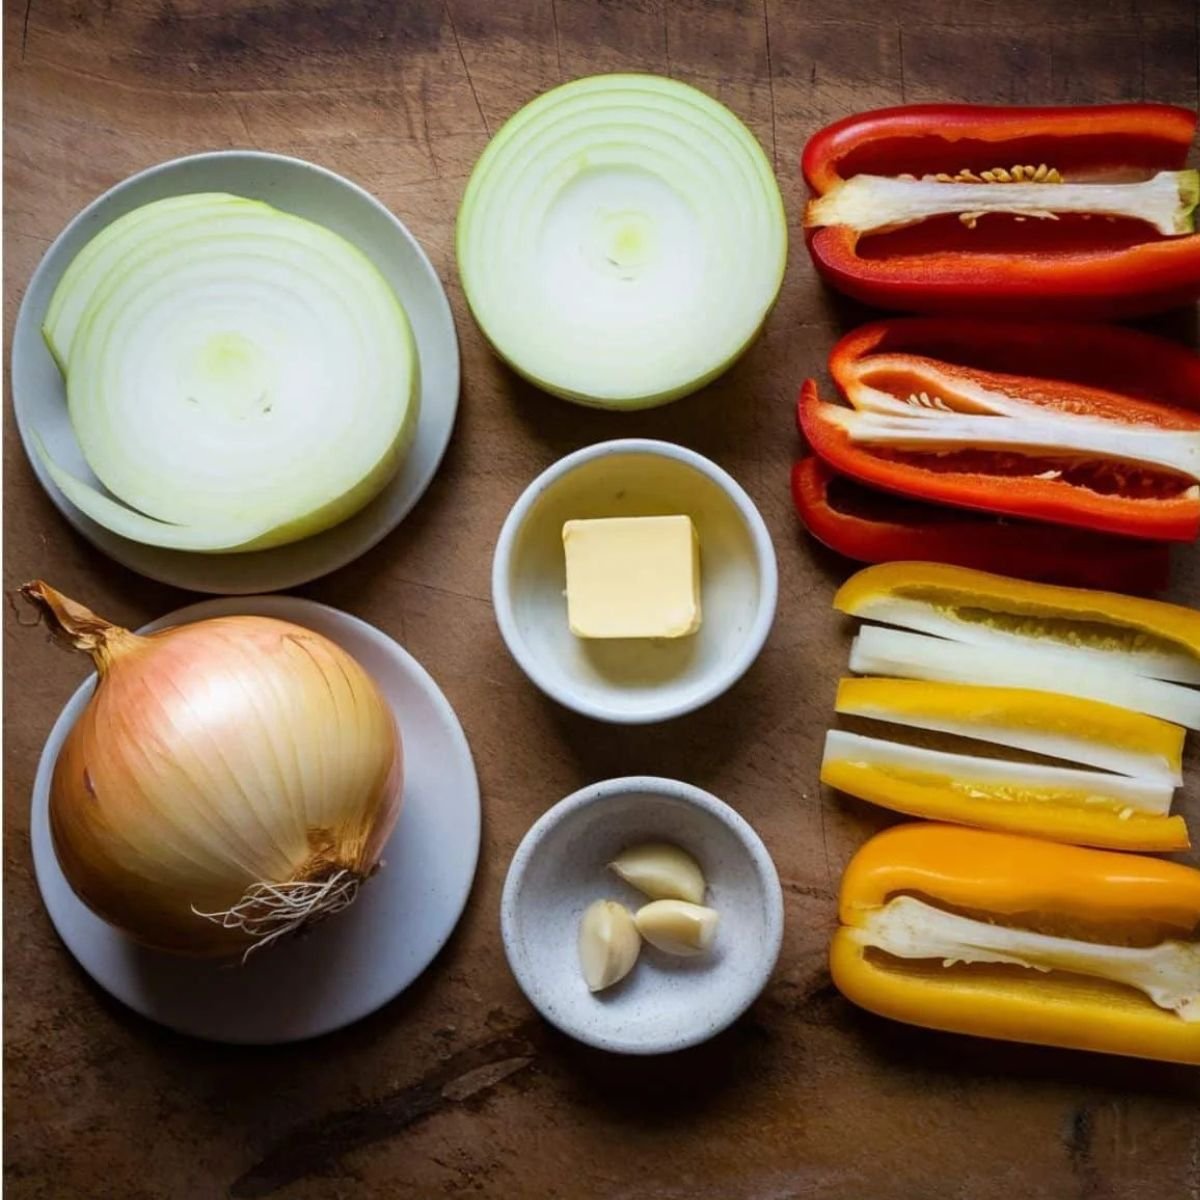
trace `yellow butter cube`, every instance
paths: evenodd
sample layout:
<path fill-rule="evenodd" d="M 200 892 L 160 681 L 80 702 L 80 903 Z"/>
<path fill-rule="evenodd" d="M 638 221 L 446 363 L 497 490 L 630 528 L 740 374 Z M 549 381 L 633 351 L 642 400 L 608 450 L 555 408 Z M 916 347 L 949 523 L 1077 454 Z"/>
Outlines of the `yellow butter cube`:
<path fill-rule="evenodd" d="M 694 524 L 688 515 L 570 520 L 563 527 L 570 632 L 581 638 L 677 638 L 695 633 L 701 624 L 699 544 Z"/>

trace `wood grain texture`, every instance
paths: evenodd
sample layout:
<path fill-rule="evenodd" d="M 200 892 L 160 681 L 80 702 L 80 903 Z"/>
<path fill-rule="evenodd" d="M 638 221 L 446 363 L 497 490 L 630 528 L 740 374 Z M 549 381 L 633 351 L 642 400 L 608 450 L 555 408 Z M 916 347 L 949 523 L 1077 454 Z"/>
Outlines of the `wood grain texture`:
<path fill-rule="evenodd" d="M 1197 104 L 1197 7 L 1188 0 L 807 0 L 418 0 L 394 5 L 381 0 L 7 0 L 5 7 L 5 336 L 37 258 L 76 209 L 125 175 L 172 155 L 249 145 L 311 158 L 362 183 L 394 210 L 424 243 L 450 292 L 461 335 L 465 383 L 460 421 L 442 472 L 411 518 L 368 556 L 302 593 L 357 613 L 395 636 L 429 668 L 461 715 L 478 762 L 486 803 L 479 880 L 462 925 L 434 967 L 404 996 L 355 1028 L 297 1048 L 250 1050 L 203 1046 L 147 1025 L 98 993 L 58 945 L 35 892 L 28 846 L 28 798 L 41 742 L 85 667 L 5 612 L 5 1194 L 15 1200 L 191 1200 L 229 1194 L 316 1198 L 444 1196 L 886 1200 L 1198 1200 L 1200 1190 L 1200 1084 L 1184 1069 L 979 1042 L 902 1028 L 857 1012 L 833 991 L 823 964 L 839 870 L 885 816 L 820 791 L 815 768 L 849 634 L 828 603 L 847 565 L 807 544 L 792 516 L 785 480 L 796 448 L 790 409 L 799 379 L 821 367 L 837 331 L 865 314 L 819 288 L 800 242 L 798 156 L 806 136 L 828 120 L 871 106 L 909 101 L 1065 102 L 1135 99 Z M 718 95 L 747 121 L 774 160 L 791 220 L 792 255 L 781 299 L 754 350 L 706 392 L 663 410 L 627 416 L 584 411 L 535 392 L 496 363 L 466 313 L 453 262 L 452 223 L 465 178 L 491 132 L 535 93 L 571 76 L 617 68 L 668 72 Z M 668 437 L 714 457 L 747 487 L 771 527 L 781 566 L 780 616 L 762 658 L 733 693 L 699 713 L 661 728 L 611 729 L 564 713 L 534 691 L 502 649 L 488 600 L 490 555 L 503 515 L 531 476 L 568 450 L 618 434 Z M 622 1061 L 574 1046 L 532 1018 L 504 963 L 496 928 L 499 894 L 510 853 L 535 816 L 588 780 L 641 770 L 686 778 L 732 801 L 762 833 L 785 878 L 788 924 L 778 974 L 750 1015 L 713 1043 L 662 1062 Z M 38 574 L 121 622 L 135 624 L 192 599 L 114 566 L 68 529 L 35 483 L 5 409 L 5 591 Z M 1194 551 L 1179 553 L 1175 598 L 1200 601 L 1200 561 Z M 1193 754 L 1183 811 L 1200 823 L 1200 765 Z M 1194 312 L 1157 323 L 1176 336 L 1195 339 Z"/>

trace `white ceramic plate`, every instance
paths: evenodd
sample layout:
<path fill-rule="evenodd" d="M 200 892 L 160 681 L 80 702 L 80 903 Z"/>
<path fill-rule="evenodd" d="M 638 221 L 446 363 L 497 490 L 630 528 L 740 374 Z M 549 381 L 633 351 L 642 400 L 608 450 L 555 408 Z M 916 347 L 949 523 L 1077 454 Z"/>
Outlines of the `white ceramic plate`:
<path fill-rule="evenodd" d="M 422 249 L 402 223 L 368 192 L 330 171 L 298 159 L 258 152 L 237 150 L 202 154 L 169 161 L 130 177 L 95 200 L 73 219 L 47 251 L 31 280 L 19 310 L 13 338 L 11 381 L 18 428 L 33 470 L 58 509 L 83 536 L 120 563 L 147 576 L 185 589 L 224 594 L 246 594 L 291 588 L 339 568 L 374 546 L 404 518 L 431 483 L 451 436 L 460 392 L 458 346 L 451 310 L 438 277 Z M 150 547 L 118 536 L 79 512 L 57 489 L 31 446 L 31 430 L 39 431 L 54 461 L 80 478 L 98 484 L 82 455 L 69 421 L 63 380 L 41 337 L 40 326 L 54 288 L 67 266 L 89 239 L 119 216 L 143 204 L 169 196 L 202 191 L 225 191 L 262 200 L 328 227 L 360 247 L 393 286 L 408 315 L 418 348 L 422 381 L 421 410 L 414 444 L 399 472 L 379 496 L 347 521 L 308 539 L 271 549 L 240 554 L 208 555 Z"/>
<path fill-rule="evenodd" d="M 574 1038 L 603 1050 L 640 1055 L 673 1052 L 702 1042 L 724 1029 L 746 1010 L 766 985 L 780 952 L 783 924 L 782 892 L 774 862 L 753 828 L 726 803 L 688 783 L 656 777 L 631 777 L 603 781 L 572 794 L 545 813 L 528 832 L 513 857 L 502 896 L 501 925 L 508 962 L 525 995 L 547 1020 Z M 597 899 L 614 899 L 635 910 L 648 900 L 606 868 L 619 851 L 648 840 L 674 842 L 697 859 L 707 882 L 706 902 L 720 913 L 716 936 L 711 952 L 695 958 L 678 958 L 643 944 L 637 963 L 626 979 L 598 994 L 588 992 L 578 961 L 578 928 L 584 910 Z"/>
<path fill-rule="evenodd" d="M 402 813 L 383 854 L 385 865 L 362 889 L 354 905 L 315 927 L 307 936 L 253 954 L 243 966 L 173 956 L 143 947 L 97 917 L 75 896 L 61 871 L 51 841 L 48 814 L 49 781 L 62 743 L 93 691 L 94 677 L 80 686 L 55 723 L 39 763 L 32 804 L 31 841 L 37 881 L 52 922 L 71 953 L 100 986 L 140 1014 L 181 1032 L 216 1041 L 255 1044 L 283 1043 L 321 1035 L 362 1018 L 396 996 L 425 970 L 449 937 L 463 910 L 474 876 L 481 832 L 479 791 L 469 746 L 450 704 L 427 672 L 390 638 L 364 621 L 313 602 L 283 595 L 208 601 L 182 609 L 148 625 L 143 632 L 215 616 L 244 613 L 288 619 L 324 634 L 356 657 L 381 687 L 395 711 L 404 739 L 406 772 Z"/>

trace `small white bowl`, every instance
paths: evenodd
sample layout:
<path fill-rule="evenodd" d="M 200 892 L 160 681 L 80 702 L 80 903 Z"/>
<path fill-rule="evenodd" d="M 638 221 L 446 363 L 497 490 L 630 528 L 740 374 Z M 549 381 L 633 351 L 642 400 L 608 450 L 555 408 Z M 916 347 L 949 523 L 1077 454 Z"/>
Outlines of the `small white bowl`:
<path fill-rule="evenodd" d="M 459 393 L 458 344 L 450 306 L 436 272 L 412 234 L 380 201 L 352 182 L 324 168 L 299 159 L 257 151 L 231 150 L 198 154 L 158 164 L 120 182 L 92 202 L 70 222 L 46 252 L 29 283 L 17 317 L 12 344 L 11 377 L 16 424 L 33 471 L 57 508 L 78 532 L 119 563 L 159 581 L 199 592 L 246 594 L 288 589 L 335 570 L 367 551 L 395 528 L 428 489 L 453 431 Z M 421 372 L 421 407 L 413 446 L 394 477 L 370 503 L 334 528 L 286 545 L 244 553 L 204 554 L 155 547 L 129 540 L 94 522 L 68 501 L 51 479 L 32 444 L 32 433 L 39 434 L 56 462 L 80 479 L 99 484 L 82 454 L 69 419 L 64 381 L 44 343 L 39 329 L 55 286 L 74 257 L 97 232 L 135 207 L 173 195 L 220 190 L 255 198 L 328 227 L 360 248 L 393 287 L 408 316 L 417 346 Z"/>
<path fill-rule="evenodd" d="M 701 455 L 672 443 L 641 439 L 623 439 L 591 445 L 560 460 L 535 479 L 517 501 L 501 529 L 493 564 L 493 602 L 501 634 L 517 663 L 541 690 L 563 705 L 585 715 L 614 723 L 643 724 L 680 716 L 711 701 L 739 680 L 761 650 L 773 620 L 777 597 L 777 562 L 765 523 L 748 495 L 728 473 Z M 571 518 L 688 514 L 697 528 L 700 543 L 702 624 L 696 635 L 675 639 L 582 640 L 570 632 L 567 613 L 562 525 Z"/>
<path fill-rule="evenodd" d="M 562 800 L 536 822 L 518 847 L 508 872 L 501 904 L 502 937 L 510 966 L 527 999 L 556 1027 L 582 1042 L 612 1052 L 643 1055 L 671 1052 L 701 1043 L 729 1026 L 761 993 L 778 959 L 783 929 L 782 891 L 773 861 L 754 829 L 728 805 L 693 785 L 665 778 L 629 777 L 596 783 Z M 616 899 L 634 911 L 648 900 L 606 867 L 623 848 L 650 840 L 672 842 L 697 858 L 708 884 L 706 902 L 721 914 L 712 951 L 696 958 L 671 957 L 644 943 L 637 963 L 625 979 L 603 992 L 591 994 L 583 979 L 576 946 L 582 912 L 597 899 Z"/>

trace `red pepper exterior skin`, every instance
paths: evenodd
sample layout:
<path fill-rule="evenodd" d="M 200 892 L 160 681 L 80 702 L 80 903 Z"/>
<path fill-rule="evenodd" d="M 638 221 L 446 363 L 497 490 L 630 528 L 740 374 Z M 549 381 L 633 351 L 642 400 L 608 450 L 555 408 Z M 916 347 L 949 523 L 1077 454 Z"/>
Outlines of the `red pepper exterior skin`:
<path fill-rule="evenodd" d="M 1137 103 L 1089 106 L 1039 107 L 932 104 L 891 107 L 849 116 L 818 131 L 805 146 L 802 159 L 803 174 L 811 190 L 821 193 L 853 173 L 920 174 L 963 168 L 982 169 L 1019 162 L 1043 162 L 1071 171 L 1094 171 L 1125 166 L 1148 170 L 1173 170 L 1183 167 L 1195 130 L 1197 115 L 1185 108 L 1163 104 Z"/>
<path fill-rule="evenodd" d="M 1020 578 L 1076 586 L 1141 593 L 1161 591 L 1169 578 L 1169 549 L 1163 544 L 1032 523 L 1008 522 L 987 516 L 873 493 L 839 477 L 819 459 L 811 455 L 794 464 L 791 479 L 792 495 L 799 516 L 811 535 L 836 552 L 861 562 L 934 561 L 1002 573 Z M 871 505 L 870 513 L 847 511 L 833 502 L 830 485 L 857 488 Z"/>
<path fill-rule="evenodd" d="M 1200 234 L 1167 238 L 1131 236 L 1130 229 L 1097 221 L 1087 228 L 1093 235 L 1073 245 L 1020 246 L 985 249 L 966 235 L 893 253 L 864 253 L 859 235 L 844 226 L 809 229 L 806 235 L 815 266 L 831 286 L 867 304 L 906 311 L 1014 315 L 1063 315 L 1099 320 L 1145 314 L 1188 303 L 1200 296 Z M 987 169 L 1019 163 L 1046 164 L 1078 177 L 1127 167 L 1146 172 L 1183 168 L 1195 129 L 1197 115 L 1185 109 L 1156 103 L 1087 107 L 1034 108 L 951 105 L 923 105 L 877 110 L 846 118 L 819 131 L 804 148 L 801 168 L 810 187 L 819 195 L 853 174 L 917 174 Z"/>
<path fill-rule="evenodd" d="M 916 460 L 858 445 L 828 415 L 836 406 L 821 401 L 815 380 L 807 380 L 801 388 L 797 411 L 798 425 L 813 452 L 837 471 L 877 488 L 938 503 L 1131 536 L 1171 541 L 1192 541 L 1200 531 L 1200 499 L 1185 495 L 1164 499 L 1135 499 L 1116 494 L 1099 494 L 1061 480 L 1025 475 L 989 474 L 986 469 L 987 453 L 981 452 L 976 470 L 933 468 Z"/>

